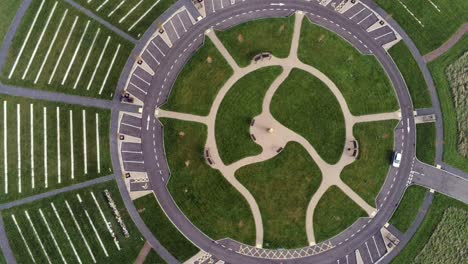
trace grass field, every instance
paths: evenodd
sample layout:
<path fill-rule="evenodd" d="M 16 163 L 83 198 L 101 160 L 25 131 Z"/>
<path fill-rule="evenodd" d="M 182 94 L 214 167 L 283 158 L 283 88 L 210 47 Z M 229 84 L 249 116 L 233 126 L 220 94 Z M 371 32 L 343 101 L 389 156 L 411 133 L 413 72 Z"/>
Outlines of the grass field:
<path fill-rule="evenodd" d="M 220 172 L 209 167 L 204 159 L 203 154 L 207 133 L 205 126 L 195 123 L 165 119 L 161 119 L 164 125 L 165 145 L 169 166 L 171 170 L 171 177 L 167 187 L 179 207 L 190 220 L 202 231 L 213 239 L 219 239 L 228 237 L 250 245 L 254 245 L 255 239 L 255 230 L 254 221 L 249 206 L 245 200 L 223 177 Z M 186 134 L 182 138 L 178 133 L 182 131 Z M 189 167 L 184 163 L 189 161 Z"/>
<path fill-rule="evenodd" d="M 208 115 L 211 108 L 212 104 L 216 97 L 218 92 L 233 73 L 232 69 L 214 45 L 209 38 L 205 38 L 205 43 L 200 49 L 190 60 L 185 66 L 175 83 L 168 101 L 162 109 L 180 112 L 184 112 L 199 115 Z"/>
<path fill-rule="evenodd" d="M 413 104 L 413 108 L 430 108 L 432 105 L 431 98 L 426 83 L 417 63 L 412 55 L 410 51 L 407 47 L 404 42 L 400 41 L 388 51 L 392 57 L 404 78 L 405 82 L 408 87 Z"/>
<path fill-rule="evenodd" d="M 440 222 L 426 245 L 419 255 L 415 259 L 414 263 L 434 264 L 439 263 L 455 263 L 467 261 L 466 256 L 468 249 L 468 210 L 453 208 L 448 208 L 444 213 L 441 221 Z"/>
<path fill-rule="evenodd" d="M 0 47 L 3 43 L 4 39 L 17 12 L 22 3 L 22 1 L 9 0 L 0 0 L 0 17 L 2 18 L 0 21 Z"/>
<path fill-rule="evenodd" d="M 436 140 L 436 128 L 434 123 L 426 123 L 422 124 L 417 124 L 416 126 L 417 138 L 417 142 L 416 155 L 419 160 L 428 164 L 435 165 Z"/>
<path fill-rule="evenodd" d="M 284 150 L 276 157 L 267 161 L 246 166 L 239 169 L 236 173 L 236 178 L 251 192 L 258 204 L 261 212 L 264 229 L 264 248 L 295 248 L 307 246 L 307 237 L 305 228 L 306 212 L 309 201 L 318 188 L 322 178 L 321 171 L 307 152 L 300 144 L 293 142 L 287 144 Z"/>
<path fill-rule="evenodd" d="M 344 168 L 340 176 L 343 181 L 347 184 L 366 201 L 369 205 L 375 205 L 375 200 L 384 182 L 387 175 L 393 153 L 394 131 L 397 121 L 392 120 L 390 121 L 385 121 L 365 123 L 359 123 L 354 126 L 353 131 L 354 135 L 359 143 L 359 155 L 357 160 Z"/>
<path fill-rule="evenodd" d="M 166 264 L 166 262 L 153 250 L 151 250 L 149 254 L 147 256 L 144 262 L 146 264 Z"/>
<path fill-rule="evenodd" d="M 78 0 L 76 2 L 85 7 L 123 31 L 137 38 L 140 38 L 157 18 L 161 15 L 172 5 L 177 1 L 173 0 L 143 0 L 135 1 L 121 0 L 99 1 Z"/>
<path fill-rule="evenodd" d="M 166 249 L 182 263 L 197 253 L 199 249 L 186 239 L 178 230 L 167 217 L 160 207 L 154 195 L 150 194 L 133 201 L 140 215 L 151 231 Z"/>
<path fill-rule="evenodd" d="M 433 6 L 430 1 L 424 0 L 400 0 L 396 1 L 380 0 L 375 1 L 390 14 L 404 29 L 415 43 L 422 54 L 426 54 L 436 49 L 449 39 L 458 29 L 464 23 L 468 20 L 468 2 L 464 0 L 442 0 L 432 1 L 437 6 Z"/>
<path fill-rule="evenodd" d="M 399 107 L 395 95 L 394 90 L 386 74 L 381 66 L 374 56 L 364 56 L 351 45 L 336 34 L 313 24 L 306 19 L 303 21 L 298 53 L 299 59 L 305 63 L 315 67 L 329 77 L 338 87 L 346 100 L 352 114 L 357 115 L 396 111 Z"/>
<path fill-rule="evenodd" d="M 224 97 L 216 115 L 215 134 L 218 150 L 221 158 L 225 164 L 230 164 L 245 157 L 255 155 L 261 153 L 262 148 L 251 139 L 249 132 L 251 120 L 262 112 L 262 105 L 265 93 L 269 89 L 271 84 L 282 71 L 280 67 L 275 66 L 260 69 L 245 76 L 235 83 Z"/>
<path fill-rule="evenodd" d="M 10 48 L 1 79 L 5 83 L 9 84 L 65 93 L 111 99 L 116 87 L 122 70 L 131 52 L 133 45 L 97 22 L 84 15 L 63 1 L 42 0 L 33 2 L 26 13 Z"/>
<path fill-rule="evenodd" d="M 342 191 L 337 186 L 332 186 L 325 192 L 314 211 L 313 224 L 314 227 L 315 241 L 320 242 L 332 237 L 343 231 L 355 222 L 358 218 L 367 216 L 366 212 L 355 203 Z"/>
<path fill-rule="evenodd" d="M 468 211 L 468 205 L 438 193 L 436 193 L 432 204 L 424 220 L 416 233 L 401 253 L 394 259 L 393 264 L 398 264 L 415 263 L 416 258 L 428 243 L 431 237 L 436 231 L 439 224 L 444 219 L 444 214 L 448 208 L 456 208 Z M 457 224 L 456 230 L 463 228 L 465 233 L 467 225 L 465 217 L 463 226 L 463 221 Z M 445 249 L 443 250 L 448 250 L 452 251 L 450 244 L 444 244 L 439 245 Z M 451 263 L 449 262 L 438 262 L 441 263 Z M 444 253 L 441 257 L 446 256 Z M 461 250 L 458 254 L 463 252 Z"/>
<path fill-rule="evenodd" d="M 457 150 L 458 140 L 458 136 L 456 110 L 451 89 L 446 74 L 446 69 L 450 65 L 464 54 L 467 50 L 468 40 L 468 36 L 465 37 L 447 53 L 443 56 L 434 61 L 429 64 L 429 68 L 433 77 L 437 90 L 442 109 L 444 130 L 444 153 L 443 160 L 447 163 L 468 173 L 468 164 L 467 159 L 462 156 Z"/>
<path fill-rule="evenodd" d="M 270 107 L 273 116 L 280 122 L 300 135 L 307 139 L 325 161 L 331 164 L 338 162 L 344 149 L 345 139 L 345 128 L 344 117 L 337 99 L 325 84 L 315 77 L 304 71 L 297 69 L 293 69 L 289 76 L 281 85 L 273 97 Z"/>
<path fill-rule="evenodd" d="M 427 193 L 427 189 L 423 187 L 415 185 L 411 185 L 406 191 L 401 202 L 389 222 L 399 230 L 404 233 L 408 230 L 413 222 L 416 218 L 423 203 L 425 197 Z"/>
<path fill-rule="evenodd" d="M 289 55 L 293 32 L 294 30 L 294 15 L 286 18 L 280 18 L 264 19 L 248 22 L 222 32 L 217 32 L 217 35 L 227 49 L 236 61 L 239 66 L 244 67 L 250 64 L 254 56 L 262 52 L 270 52 L 275 56 L 279 58 L 284 58 Z"/>
<path fill-rule="evenodd" d="M 1 136 L 0 147 L 0 202 L 9 201 L 73 184 L 101 176 L 112 174 L 112 167 L 109 142 L 110 111 L 42 101 L 31 99 L 0 95 Z"/>
<path fill-rule="evenodd" d="M 64 261 L 90 263 L 94 261 L 102 263 L 122 262 L 129 263 L 135 260 L 144 242 L 136 227 L 125 209 L 115 182 L 108 182 L 84 189 L 59 195 L 51 198 L 38 201 L 22 206 L 2 211 L 9 241 L 14 254 L 18 263 L 45 263 L 49 261 L 55 263 Z M 126 238 L 124 230 L 118 222 L 113 210 L 104 193 L 107 188 L 114 202 L 129 235 Z M 116 236 L 115 242 L 111 233 Z"/>
<path fill-rule="evenodd" d="M 0 263 L 2 264 L 6 264 L 6 260 L 5 259 L 2 251 L 0 249 Z"/>

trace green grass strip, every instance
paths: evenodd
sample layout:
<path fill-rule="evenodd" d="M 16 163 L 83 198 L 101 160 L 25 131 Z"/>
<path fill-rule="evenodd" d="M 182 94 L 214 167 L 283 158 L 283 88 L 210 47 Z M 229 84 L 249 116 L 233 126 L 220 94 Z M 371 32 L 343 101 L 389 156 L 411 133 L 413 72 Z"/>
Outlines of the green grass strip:
<path fill-rule="evenodd" d="M 0 17 L 2 18 L 0 21 L 0 47 L 3 43 L 4 39 L 5 38 L 7 34 L 11 24 L 17 12 L 22 3 L 22 1 L 5 0 L 0 0 Z"/>
<path fill-rule="evenodd" d="M 166 262 L 153 250 L 152 249 L 146 257 L 145 261 L 142 263 L 149 264 L 166 264 Z"/>
<path fill-rule="evenodd" d="M 401 202 L 389 222 L 391 224 L 404 233 L 408 230 L 413 222 L 416 218 L 423 203 L 425 197 L 427 193 L 427 189 L 423 187 L 414 185 L 409 187 L 406 191 Z"/>
<path fill-rule="evenodd" d="M 416 151 L 416 155 L 419 160 L 428 164 L 435 165 L 436 139 L 436 128 L 434 123 L 425 123 L 423 124 L 417 124 L 416 127 L 417 136 Z"/>

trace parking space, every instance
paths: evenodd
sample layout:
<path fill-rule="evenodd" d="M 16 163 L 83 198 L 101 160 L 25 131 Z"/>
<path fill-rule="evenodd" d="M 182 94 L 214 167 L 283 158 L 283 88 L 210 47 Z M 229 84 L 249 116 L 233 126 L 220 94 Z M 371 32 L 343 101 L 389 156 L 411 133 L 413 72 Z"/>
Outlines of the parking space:
<path fill-rule="evenodd" d="M 379 20 L 375 14 L 372 13 L 364 19 L 357 23 L 362 27 L 362 28 L 367 30 L 368 28 L 379 21 Z"/>
<path fill-rule="evenodd" d="M 344 256 L 339 259 L 336 260 L 336 263 L 339 264 L 357 264 L 355 251 L 354 251 L 349 254 Z"/>
<path fill-rule="evenodd" d="M 384 256 L 387 251 L 385 247 L 384 242 L 382 236 L 379 231 L 373 235 L 363 244 L 359 248 L 359 252 L 362 260 L 364 264 L 371 263 L 375 263 L 383 256 Z"/>
<path fill-rule="evenodd" d="M 186 10 L 184 10 L 176 14 L 165 23 L 163 27 L 167 34 L 172 44 L 173 44 L 184 35 L 193 24 Z"/>
<path fill-rule="evenodd" d="M 218 10 L 220 10 L 228 7 L 235 4 L 236 2 L 240 2 L 242 0 L 233 1 L 229 0 L 205 0 L 204 2 L 205 6 L 205 10 L 207 15 L 214 13 Z"/>
<path fill-rule="evenodd" d="M 122 134 L 139 138 L 141 137 L 141 118 L 134 116 L 126 114 L 123 114 L 121 122 L 120 121 L 119 133 Z"/>

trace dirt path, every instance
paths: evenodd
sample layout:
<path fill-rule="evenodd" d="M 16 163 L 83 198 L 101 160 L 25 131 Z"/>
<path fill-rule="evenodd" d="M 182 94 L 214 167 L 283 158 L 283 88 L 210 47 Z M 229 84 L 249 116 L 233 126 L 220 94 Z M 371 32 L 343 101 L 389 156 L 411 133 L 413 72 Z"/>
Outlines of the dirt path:
<path fill-rule="evenodd" d="M 435 50 L 423 56 L 424 61 L 426 62 L 430 62 L 436 59 L 445 53 L 457 43 L 468 31 L 468 23 L 465 23 L 459 28 L 455 34 L 451 36 L 452 37 L 441 46 Z"/>
<path fill-rule="evenodd" d="M 151 245 L 146 241 L 139 254 L 135 261 L 135 264 L 143 264 L 147 256 L 152 249 Z"/>

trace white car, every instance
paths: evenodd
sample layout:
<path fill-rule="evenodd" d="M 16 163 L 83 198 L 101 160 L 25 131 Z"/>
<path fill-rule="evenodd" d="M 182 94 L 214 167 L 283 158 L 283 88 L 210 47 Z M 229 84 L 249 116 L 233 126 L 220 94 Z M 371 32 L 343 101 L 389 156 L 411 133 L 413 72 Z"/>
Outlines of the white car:
<path fill-rule="evenodd" d="M 398 152 L 395 152 L 393 159 L 393 161 L 392 166 L 398 168 L 400 167 L 401 160 L 402 154 Z"/>

